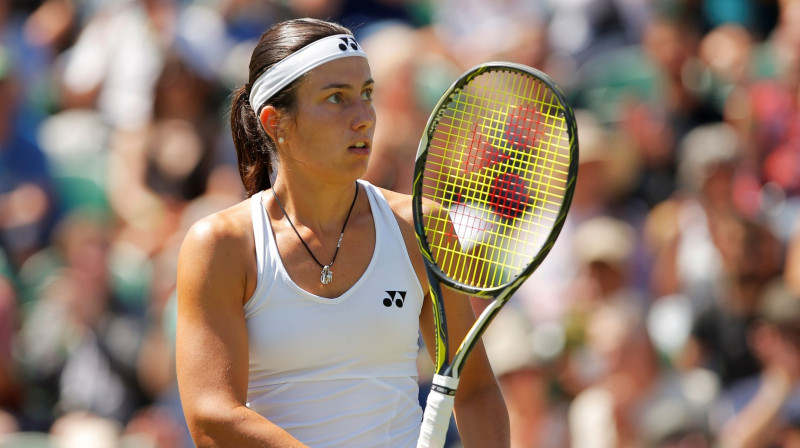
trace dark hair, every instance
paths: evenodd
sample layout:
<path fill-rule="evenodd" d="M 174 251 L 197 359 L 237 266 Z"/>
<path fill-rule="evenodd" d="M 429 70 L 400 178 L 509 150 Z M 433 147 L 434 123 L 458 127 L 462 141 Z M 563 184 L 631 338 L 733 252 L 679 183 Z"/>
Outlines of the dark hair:
<path fill-rule="evenodd" d="M 237 155 L 239 172 L 248 197 L 271 186 L 270 177 L 274 169 L 271 161 L 276 151 L 275 143 L 264 131 L 254 110 L 249 101 L 250 92 L 253 84 L 263 72 L 293 53 L 311 43 L 320 39 L 337 34 L 353 34 L 346 28 L 337 24 L 315 19 L 304 18 L 285 21 L 275 24 L 262 35 L 252 54 L 249 66 L 248 82 L 234 91 L 230 114 L 230 123 L 233 140 Z M 291 113 L 296 106 L 294 93 L 300 78 L 280 91 L 265 103 Z"/>

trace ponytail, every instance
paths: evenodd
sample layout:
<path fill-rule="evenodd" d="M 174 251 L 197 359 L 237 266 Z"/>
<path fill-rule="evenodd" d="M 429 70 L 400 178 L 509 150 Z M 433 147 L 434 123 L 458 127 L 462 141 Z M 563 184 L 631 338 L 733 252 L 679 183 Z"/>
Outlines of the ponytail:
<path fill-rule="evenodd" d="M 258 192 L 271 187 L 270 177 L 273 173 L 274 167 L 272 166 L 270 153 L 275 151 L 274 143 L 261 128 L 261 125 L 249 103 L 249 95 L 247 86 L 242 86 L 234 92 L 230 116 L 230 124 L 233 141 L 237 154 L 239 173 L 248 197 Z"/>

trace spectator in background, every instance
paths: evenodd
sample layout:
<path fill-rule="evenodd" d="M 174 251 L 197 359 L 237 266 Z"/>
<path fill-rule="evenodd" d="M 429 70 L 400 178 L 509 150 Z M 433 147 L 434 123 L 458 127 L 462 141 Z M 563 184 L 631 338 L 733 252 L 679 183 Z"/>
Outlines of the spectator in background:
<path fill-rule="evenodd" d="M 578 273 L 571 283 L 568 293 L 571 301 L 561 323 L 565 333 L 565 364 L 561 379 L 569 394 L 573 395 L 598 381 L 605 367 L 596 362 L 599 358 L 595 356 L 589 340 L 588 327 L 594 315 L 606 308 L 631 308 L 640 315 L 645 306 L 641 296 L 629 286 L 632 264 L 635 233 L 629 224 L 607 216 L 597 216 L 582 223 L 577 227 L 570 241 Z"/>
<path fill-rule="evenodd" d="M 563 332 L 552 324 L 542 323 L 534 327 L 524 311 L 516 304 L 510 303 L 500 311 L 482 337 L 494 372 L 498 379 L 509 413 L 511 436 L 511 448 L 558 448 L 567 446 L 569 437 L 566 425 L 566 408 L 551 396 L 552 375 L 549 356 L 557 354 L 563 341 Z"/>
<path fill-rule="evenodd" d="M 215 93 L 214 86 L 196 72 L 180 53 L 169 52 L 155 86 L 153 101 L 153 117 L 137 132 L 116 133 L 110 149 L 108 194 L 111 206 L 122 221 L 123 230 L 150 254 L 160 249 L 164 239 L 174 231 L 182 209 L 188 201 L 197 197 L 204 191 L 214 157 L 215 135 L 222 127 L 220 120 L 210 115 L 211 101 Z"/>
<path fill-rule="evenodd" d="M 570 402 L 568 420 L 570 432 L 570 446 L 577 448 L 586 446 L 603 447 L 633 447 L 641 444 L 637 420 L 642 416 L 640 401 L 654 385 L 657 380 L 657 366 L 655 357 L 637 314 L 630 304 L 618 303 L 605 306 L 586 317 L 583 327 L 586 333 L 579 367 L 586 387 L 577 388 L 575 398 Z"/>
<path fill-rule="evenodd" d="M 362 44 L 365 51 L 370 57 L 371 67 L 376 86 L 374 106 L 380 119 L 392 125 L 377 127 L 374 139 L 374 151 L 364 178 L 375 185 L 406 194 L 411 194 L 415 156 L 429 113 L 419 81 L 426 72 L 449 69 L 447 64 L 428 50 L 420 32 L 406 25 L 389 23 L 379 26 L 365 37 Z M 443 93 L 447 87 L 441 85 Z"/>
<path fill-rule="evenodd" d="M 691 129 L 702 124 L 722 120 L 721 104 L 714 102 L 713 82 L 703 82 L 709 75 L 697 58 L 701 34 L 690 21 L 681 20 L 661 11 L 649 20 L 638 45 L 621 48 L 592 58 L 580 67 L 573 93 L 576 105 L 593 111 L 604 124 L 610 124 L 620 131 L 624 140 L 634 149 L 638 165 L 635 189 L 630 194 L 632 200 L 641 201 L 649 208 L 668 198 L 676 188 L 675 182 L 678 144 Z"/>
<path fill-rule="evenodd" d="M 716 394 L 716 386 L 711 372 L 695 370 L 684 373 L 662 364 L 647 327 L 646 317 L 650 302 L 649 297 L 642 295 L 631 280 L 637 235 L 627 222 L 601 215 L 586 221 L 577 228 L 572 241 L 581 272 L 572 293 L 576 298 L 566 325 L 568 350 L 565 368 L 560 375 L 561 382 L 574 397 L 570 402 L 568 419 L 572 446 L 639 447 L 663 442 L 671 438 L 691 435 L 701 438 L 707 447 L 710 440 L 707 428 L 698 420 Z M 690 392 L 698 390 L 703 392 L 693 397 Z"/>
<path fill-rule="evenodd" d="M 29 424 L 37 430 L 45 430 L 59 417 L 69 412 L 84 411 L 125 424 L 139 408 L 150 400 L 141 389 L 136 370 L 143 329 L 141 320 L 123 306 L 114 295 L 109 267 L 110 229 L 107 222 L 77 213 L 61 222 L 55 234 L 61 250 L 47 281 L 22 324 L 20 332 L 20 361 L 33 392 L 26 395 L 27 410 L 34 420 Z"/>
<path fill-rule="evenodd" d="M 646 2 L 639 0 L 628 1 L 608 0 L 590 0 L 579 2 L 553 2 L 549 4 L 552 11 L 547 29 L 554 51 L 569 56 L 578 67 L 588 59 L 624 47 L 638 43 L 651 13 Z"/>
<path fill-rule="evenodd" d="M 574 309 L 586 309 L 591 313 L 592 309 L 616 302 L 624 302 L 645 310 L 648 304 L 631 286 L 631 275 L 636 242 L 636 235 L 632 226 L 624 221 L 606 216 L 598 216 L 584 222 L 576 229 L 572 242 L 579 268 L 580 277 L 575 283 L 578 287 Z"/>
<path fill-rule="evenodd" d="M 685 361 L 690 365 L 704 366 L 717 373 L 724 389 L 734 386 L 737 381 L 760 372 L 761 365 L 747 341 L 749 333 L 756 318 L 763 287 L 780 273 L 781 254 L 777 240 L 770 230 L 762 225 L 735 217 L 717 220 L 713 233 L 716 244 L 720 251 L 722 264 L 721 287 L 711 299 L 709 306 L 698 313 L 694 321 L 692 335 L 688 343 Z"/>
<path fill-rule="evenodd" d="M 680 144 L 678 182 L 681 188 L 669 199 L 660 203 L 650 211 L 645 233 L 653 264 L 650 288 L 656 297 L 668 296 L 679 294 L 688 298 L 694 311 L 705 308 L 717 293 L 718 281 L 721 271 L 721 256 L 713 238 L 713 231 L 716 221 L 737 212 L 734 194 L 734 181 L 741 156 L 741 142 L 730 126 L 720 123 L 698 127 L 692 130 Z"/>
<path fill-rule="evenodd" d="M 760 287 L 780 270 L 783 255 L 780 243 L 770 228 L 740 216 L 734 187 L 739 168 L 737 163 L 741 158 L 742 144 L 738 136 L 729 125 L 723 123 L 696 127 L 682 140 L 678 179 L 683 188 L 670 199 L 658 205 L 650 214 L 646 232 L 648 245 L 654 257 L 651 289 L 656 298 L 656 310 L 675 309 L 672 333 L 681 333 L 667 349 L 681 366 L 703 366 L 715 371 L 725 389 L 738 379 L 751 375 L 759 370 L 759 365 L 746 343 L 747 329 L 752 321 Z M 659 311 L 653 311 L 651 319 L 657 319 Z"/>
<path fill-rule="evenodd" d="M 779 235 L 785 240 L 796 218 L 800 188 L 800 111 L 798 96 L 800 89 L 800 3 L 790 0 L 776 2 L 780 5 L 778 23 L 769 38 L 755 47 L 751 64 L 754 68 L 753 80 L 732 99 L 729 114 L 747 145 L 751 183 L 753 212 L 765 214 L 787 233 Z"/>
<path fill-rule="evenodd" d="M 113 129 L 105 116 L 79 93 L 65 87 L 62 71 L 55 70 L 51 75 L 52 91 L 50 102 L 52 112 L 43 118 L 36 132 L 37 139 L 48 161 L 63 215 L 76 210 L 89 209 L 99 213 L 110 213 L 107 188 L 109 176 L 108 169 L 109 147 L 113 134 Z"/>
<path fill-rule="evenodd" d="M 25 122 L 18 80 L 15 71 L 15 64 L 6 48 L 0 45 L 0 245 L 8 255 L 10 262 L 15 269 L 19 268 L 25 260 L 47 243 L 50 231 L 57 215 L 57 204 L 48 162 L 36 141 L 35 128 L 29 128 Z"/>
<path fill-rule="evenodd" d="M 164 63 L 165 50 L 173 42 L 175 22 L 175 3 L 169 0 L 135 0 L 108 4 L 94 14 L 82 30 L 64 63 L 64 86 L 74 94 L 83 96 L 86 104 L 96 107 L 116 129 L 131 131 L 141 130 L 151 119 L 153 112 L 153 99 L 155 85 Z"/>
<path fill-rule="evenodd" d="M 761 372 L 740 383 L 720 400 L 721 415 L 719 445 L 724 448 L 751 448 L 773 446 L 794 447 L 798 441 L 798 410 L 800 406 L 800 296 L 789 289 L 778 278 L 765 287 L 756 314 L 756 320 L 749 330 L 749 341 L 763 366 Z"/>
<path fill-rule="evenodd" d="M 723 97 L 715 101 L 723 110 L 727 95 L 734 93 L 739 94 L 733 90 L 745 88 L 757 73 L 753 65 L 754 36 L 744 27 L 736 24 L 727 23 L 719 25 L 703 35 L 699 45 L 698 56 L 702 62 L 718 81 L 724 84 L 723 91 Z"/>
<path fill-rule="evenodd" d="M 432 27 L 436 40 L 431 42 L 440 45 L 444 51 L 456 64 L 461 71 L 478 64 L 492 60 L 507 60 L 530 65 L 544 70 L 549 54 L 546 36 L 546 21 L 547 7 L 543 1 L 536 0 L 489 1 L 477 0 L 447 0 L 432 2 L 434 20 Z"/>
<path fill-rule="evenodd" d="M 678 446 L 710 447 L 712 438 L 705 417 L 717 392 L 716 378 L 710 372 L 699 370 L 683 372 L 673 371 L 661 365 L 647 332 L 641 314 L 629 304 L 619 302 L 602 308 L 590 316 L 586 323 L 586 345 L 596 362 L 595 381 L 585 389 L 581 390 L 570 403 L 568 418 L 572 447 L 631 447 L 669 446 L 669 442 L 678 440 L 688 444 Z"/>

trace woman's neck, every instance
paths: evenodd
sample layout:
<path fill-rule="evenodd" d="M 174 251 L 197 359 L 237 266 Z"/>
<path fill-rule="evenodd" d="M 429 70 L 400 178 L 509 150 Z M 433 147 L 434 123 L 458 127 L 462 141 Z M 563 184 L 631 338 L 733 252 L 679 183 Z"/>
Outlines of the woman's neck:
<path fill-rule="evenodd" d="M 302 180 L 294 180 L 284 177 L 283 179 L 279 176 L 274 185 L 274 191 L 287 214 L 295 226 L 301 226 L 309 228 L 314 232 L 333 233 L 339 233 L 356 195 L 357 182 L 353 181 L 339 184 L 326 183 Z"/>

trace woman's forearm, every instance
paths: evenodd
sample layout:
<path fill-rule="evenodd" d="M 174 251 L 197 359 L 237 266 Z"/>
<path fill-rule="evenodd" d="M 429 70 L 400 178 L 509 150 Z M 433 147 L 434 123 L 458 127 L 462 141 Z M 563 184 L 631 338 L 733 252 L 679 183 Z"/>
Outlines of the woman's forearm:
<path fill-rule="evenodd" d="M 506 406 L 498 387 L 486 387 L 464 398 L 456 394 L 455 410 L 456 420 L 461 440 L 465 448 L 508 448 L 510 444 L 509 418 Z"/>
<path fill-rule="evenodd" d="M 194 443 L 199 448 L 213 448 L 234 446 L 243 448 L 254 447 L 309 448 L 293 437 L 286 431 L 245 406 L 239 406 L 231 410 L 223 411 L 216 409 L 206 412 L 198 412 L 193 415 L 189 414 L 187 418 Z"/>

